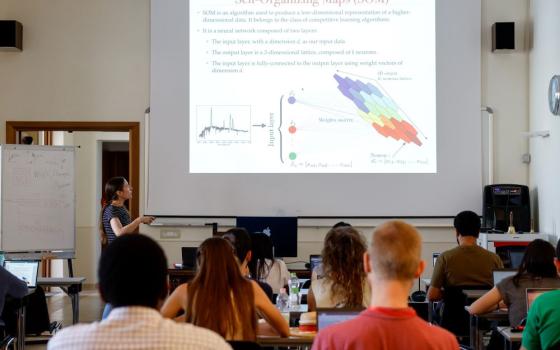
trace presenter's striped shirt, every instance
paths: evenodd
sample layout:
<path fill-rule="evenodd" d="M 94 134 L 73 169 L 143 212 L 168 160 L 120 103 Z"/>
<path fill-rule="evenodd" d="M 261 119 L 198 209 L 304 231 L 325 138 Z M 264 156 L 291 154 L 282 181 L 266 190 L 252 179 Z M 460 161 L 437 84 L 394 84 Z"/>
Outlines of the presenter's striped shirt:
<path fill-rule="evenodd" d="M 107 205 L 103 212 L 103 226 L 108 239 L 109 244 L 116 239 L 116 235 L 112 229 L 110 222 L 112 218 L 117 218 L 120 222 L 123 227 L 131 223 L 131 219 L 129 214 L 126 208 L 124 207 L 109 205 Z"/>

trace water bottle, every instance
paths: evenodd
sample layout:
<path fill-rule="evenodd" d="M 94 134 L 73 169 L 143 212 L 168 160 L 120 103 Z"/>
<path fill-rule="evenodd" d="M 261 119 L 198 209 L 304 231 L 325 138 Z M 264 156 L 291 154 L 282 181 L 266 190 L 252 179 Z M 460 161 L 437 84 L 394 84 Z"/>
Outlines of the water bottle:
<path fill-rule="evenodd" d="M 296 274 L 292 272 L 290 278 L 288 282 L 290 290 L 289 303 L 290 308 L 294 309 L 298 309 L 299 307 L 299 280 Z"/>
<path fill-rule="evenodd" d="M 287 293 L 286 288 L 281 288 L 276 301 L 276 306 L 281 313 L 288 312 L 289 306 L 289 297 Z"/>

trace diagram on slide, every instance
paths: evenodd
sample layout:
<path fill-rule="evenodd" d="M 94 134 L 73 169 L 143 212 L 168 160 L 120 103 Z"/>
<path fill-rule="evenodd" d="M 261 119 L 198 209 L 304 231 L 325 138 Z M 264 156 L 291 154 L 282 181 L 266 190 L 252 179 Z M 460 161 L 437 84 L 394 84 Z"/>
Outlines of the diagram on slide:
<path fill-rule="evenodd" d="M 334 78 L 339 83 L 338 88 L 342 94 L 352 101 L 358 109 L 358 113 L 363 119 L 367 121 L 382 135 L 386 137 L 390 137 L 396 140 L 402 140 L 407 143 L 414 143 L 421 147 L 422 143 L 417 136 L 418 132 L 410 123 L 405 120 L 398 106 L 380 85 L 374 86 L 371 82 L 365 83 L 359 80 L 354 80 L 348 77 L 344 78 L 335 73 Z"/>
<path fill-rule="evenodd" d="M 201 143 L 214 142 L 228 143 L 235 142 L 250 142 L 251 138 L 250 128 L 251 122 L 251 111 L 250 106 L 222 105 L 214 106 L 197 106 L 196 110 L 197 132 L 197 142 Z"/>
<path fill-rule="evenodd" d="M 330 75 L 329 86 L 322 85 L 311 88 L 296 88 L 281 96 L 278 131 L 279 135 L 279 158 L 284 166 L 295 169 L 305 168 L 330 169 L 367 172 L 387 168 L 419 169 L 427 163 L 426 159 L 429 151 L 424 149 L 427 138 L 391 96 L 387 90 L 379 81 L 337 71 Z"/>
<path fill-rule="evenodd" d="M 196 126 L 193 133 L 197 140 L 196 144 L 191 144 L 191 151 L 198 148 L 199 152 L 191 152 L 191 162 L 210 172 L 223 172 L 225 168 L 232 172 L 424 172 L 434 168 L 435 146 L 418 126 L 427 125 L 425 117 L 432 115 L 424 112 L 421 107 L 407 102 L 408 107 L 412 106 L 413 114 L 419 119 L 412 119 L 397 102 L 403 95 L 402 83 L 388 84 L 356 74 L 335 70 L 324 74 L 321 79 L 300 87 L 294 86 L 275 97 L 272 89 L 268 91 L 267 104 L 235 105 L 197 105 L 196 110 Z M 397 86 L 400 90 L 394 98 L 389 92 Z"/>
<path fill-rule="evenodd" d="M 435 0 L 405 0 L 401 2 L 362 1 L 346 2 L 343 10 L 327 0 L 316 9 L 303 2 L 284 2 L 277 8 L 251 2 L 224 3 L 217 0 L 191 1 L 189 41 L 188 141 L 188 171 L 194 173 L 364 173 L 437 173 L 437 144 L 435 38 Z M 377 33 L 366 39 L 356 33 Z"/>

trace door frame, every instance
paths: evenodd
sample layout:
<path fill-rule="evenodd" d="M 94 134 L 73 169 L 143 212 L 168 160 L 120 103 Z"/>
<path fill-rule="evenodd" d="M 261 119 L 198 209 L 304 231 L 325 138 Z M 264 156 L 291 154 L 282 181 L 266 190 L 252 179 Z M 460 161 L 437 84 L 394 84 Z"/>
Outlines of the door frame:
<path fill-rule="evenodd" d="M 129 178 L 128 180 L 133 187 L 140 189 L 140 122 L 92 122 L 82 121 L 78 122 L 68 121 L 6 121 L 6 144 L 15 144 L 19 133 L 23 131 L 81 131 L 104 132 L 129 132 Z M 132 197 L 129 202 L 129 209 L 132 217 L 139 217 L 139 195 Z"/>

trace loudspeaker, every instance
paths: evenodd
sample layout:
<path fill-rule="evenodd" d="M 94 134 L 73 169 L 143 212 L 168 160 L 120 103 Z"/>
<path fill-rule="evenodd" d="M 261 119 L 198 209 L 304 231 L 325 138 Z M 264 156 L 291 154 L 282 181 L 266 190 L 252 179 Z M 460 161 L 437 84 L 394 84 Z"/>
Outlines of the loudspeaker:
<path fill-rule="evenodd" d="M 13 20 L 0 20 L 0 51 L 22 51 L 23 28 L 21 23 L 17 21 Z"/>
<path fill-rule="evenodd" d="M 515 22 L 497 22 L 492 25 L 492 51 L 506 49 L 511 50 L 515 49 Z"/>
<path fill-rule="evenodd" d="M 484 187 L 483 200 L 483 228 L 488 231 L 507 232 L 509 224 L 509 213 L 513 212 L 513 225 L 517 231 L 530 233 L 530 205 L 529 190 L 527 186 L 510 184 L 502 184 L 500 185 L 489 185 Z"/>

